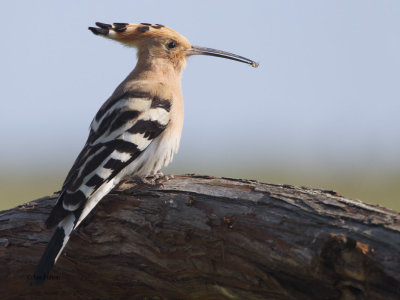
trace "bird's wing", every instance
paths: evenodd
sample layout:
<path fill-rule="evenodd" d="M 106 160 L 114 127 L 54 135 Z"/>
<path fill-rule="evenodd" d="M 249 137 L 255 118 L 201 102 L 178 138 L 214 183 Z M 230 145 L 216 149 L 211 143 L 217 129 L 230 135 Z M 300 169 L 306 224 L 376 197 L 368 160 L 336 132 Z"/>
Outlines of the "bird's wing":
<path fill-rule="evenodd" d="M 169 123 L 171 103 L 169 99 L 162 99 L 139 92 L 129 92 L 108 100 L 99 111 L 92 122 L 89 136 L 85 145 L 67 176 L 55 207 L 46 222 L 47 227 L 54 226 L 70 213 L 74 211 L 76 220 L 93 194 L 99 191 L 119 173 L 143 153 L 153 140 L 161 134 Z"/>

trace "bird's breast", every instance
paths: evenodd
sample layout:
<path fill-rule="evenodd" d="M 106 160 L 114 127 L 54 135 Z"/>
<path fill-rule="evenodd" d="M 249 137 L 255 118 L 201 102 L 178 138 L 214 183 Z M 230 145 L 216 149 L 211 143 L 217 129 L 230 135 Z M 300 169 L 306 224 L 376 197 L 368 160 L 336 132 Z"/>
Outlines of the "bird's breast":
<path fill-rule="evenodd" d="M 173 159 L 173 155 L 177 152 L 179 148 L 183 125 L 184 116 L 183 105 L 183 101 L 181 96 L 179 97 L 175 97 L 171 99 L 171 104 L 170 119 L 166 128 L 162 134 L 153 141 L 152 145 L 154 153 L 154 161 L 149 174 L 155 173 L 165 166 L 169 164 Z"/>

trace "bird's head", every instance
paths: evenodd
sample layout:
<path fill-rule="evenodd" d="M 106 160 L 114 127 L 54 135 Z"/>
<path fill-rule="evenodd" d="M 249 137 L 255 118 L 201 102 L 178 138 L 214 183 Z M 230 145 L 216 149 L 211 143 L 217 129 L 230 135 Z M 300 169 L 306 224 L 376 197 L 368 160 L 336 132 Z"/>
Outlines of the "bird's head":
<path fill-rule="evenodd" d="M 138 58 L 147 60 L 162 59 L 170 63 L 179 71 L 184 67 L 188 56 L 195 55 L 204 55 L 215 56 L 234 60 L 249 64 L 254 67 L 258 67 L 257 63 L 251 60 L 228 52 L 202 47 L 191 45 L 187 39 L 172 29 L 162 25 L 145 23 L 137 24 L 119 23 L 107 24 L 96 22 L 97 27 L 88 27 L 94 34 L 103 36 L 110 39 L 115 40 L 129 47 L 136 47 L 138 50 Z"/>

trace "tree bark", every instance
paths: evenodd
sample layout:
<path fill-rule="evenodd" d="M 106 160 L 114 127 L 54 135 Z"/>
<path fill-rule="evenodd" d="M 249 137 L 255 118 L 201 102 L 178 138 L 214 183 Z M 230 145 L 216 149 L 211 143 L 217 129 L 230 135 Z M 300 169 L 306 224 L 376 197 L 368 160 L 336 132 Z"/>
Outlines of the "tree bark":
<path fill-rule="evenodd" d="M 43 223 L 55 202 L 56 195 L 42 198 L 0 213 L 0 290 L 2 299 L 253 299 L 400 299 L 400 214 L 385 208 L 344 198 L 334 192 L 290 186 L 260 183 L 256 181 L 191 175 L 183 175 L 164 183 L 164 188 L 140 188 L 127 181 L 103 199 L 88 218 L 73 235 L 47 281 L 40 287 L 29 287 L 31 275 L 53 231 L 44 228 Z"/>

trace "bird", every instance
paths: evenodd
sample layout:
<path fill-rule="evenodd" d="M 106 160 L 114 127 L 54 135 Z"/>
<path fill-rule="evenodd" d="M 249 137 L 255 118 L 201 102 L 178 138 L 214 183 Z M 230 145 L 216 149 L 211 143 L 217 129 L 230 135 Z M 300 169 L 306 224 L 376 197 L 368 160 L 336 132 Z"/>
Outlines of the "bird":
<path fill-rule="evenodd" d="M 127 175 L 134 176 L 144 183 L 155 184 L 145 178 L 152 175 L 162 177 L 161 168 L 169 164 L 179 147 L 184 119 L 184 108 L 181 87 L 181 75 L 188 57 L 196 55 L 204 55 L 230 59 L 257 67 L 259 63 L 235 54 L 206 47 L 194 46 L 183 36 L 171 28 L 160 24 L 142 23 L 138 24 L 124 23 L 107 24 L 96 22 L 96 27 L 88 27 L 92 33 L 118 42 L 126 46 L 137 49 L 137 62 L 135 68 L 122 82 L 100 108 L 91 123 L 89 135 L 84 146 L 67 175 L 55 204 L 45 223 L 47 228 L 56 228 L 32 276 L 31 285 L 42 285 L 49 276 L 50 272 L 66 245 L 72 232 L 76 229 L 103 197 L 121 182 Z"/>

